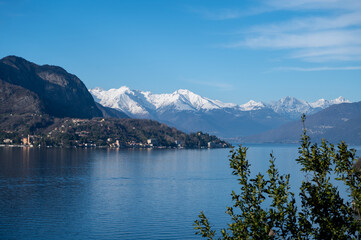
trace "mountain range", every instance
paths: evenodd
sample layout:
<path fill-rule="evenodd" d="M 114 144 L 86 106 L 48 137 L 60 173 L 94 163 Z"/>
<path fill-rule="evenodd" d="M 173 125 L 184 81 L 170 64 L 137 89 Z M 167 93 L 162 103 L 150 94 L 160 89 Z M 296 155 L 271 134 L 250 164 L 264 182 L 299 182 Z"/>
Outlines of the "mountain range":
<path fill-rule="evenodd" d="M 357 102 L 355 103 L 344 103 L 331 106 L 312 115 L 306 117 L 305 128 L 306 126 L 307 133 L 313 141 L 320 142 L 324 137 L 328 142 L 337 143 L 341 141 L 344 141 L 349 144 L 361 145 L 361 102 Z M 293 121 L 283 125 L 278 128 L 267 131 L 263 133 L 245 137 L 242 140 L 242 142 L 258 143 L 295 143 L 299 142 L 303 127 L 301 121 Z"/>
<path fill-rule="evenodd" d="M 361 102 L 352 103 L 342 97 L 331 100 L 320 99 L 314 102 L 309 102 L 291 97 L 286 97 L 270 103 L 251 101 L 241 105 L 214 100 L 200 96 L 188 90 L 181 89 L 169 94 L 154 94 L 150 92 L 132 90 L 127 87 L 116 89 L 104 90 L 100 88 L 88 89 L 80 79 L 58 66 L 44 65 L 38 65 L 16 56 L 8 56 L 0 60 L 0 133 L 4 135 L 12 133 L 22 136 L 30 133 L 45 136 L 52 131 L 71 119 L 96 119 L 88 122 L 80 128 L 94 127 L 97 133 L 104 131 L 104 122 L 96 120 L 100 118 L 112 118 L 108 121 L 119 130 L 125 130 L 125 139 L 135 129 L 128 126 L 130 130 L 124 127 L 126 120 L 116 121 L 120 118 L 135 118 L 130 122 L 140 126 L 139 135 L 136 139 L 142 139 L 146 136 L 151 137 L 162 125 L 155 122 L 141 120 L 146 119 L 155 120 L 188 133 L 203 131 L 226 139 L 244 142 L 270 142 L 275 143 L 283 142 L 288 143 L 297 142 L 302 131 L 300 117 L 303 113 L 307 114 L 306 126 L 309 134 L 313 139 L 318 141 L 324 137 L 333 142 L 344 140 L 352 144 L 361 144 Z M 71 134 L 80 139 L 76 134 L 83 131 L 74 130 L 81 126 L 74 126 L 72 133 L 61 130 L 59 134 L 66 139 Z M 164 142 L 172 142 L 170 135 L 164 134 L 160 136 L 168 141 Z M 167 127 L 168 132 L 177 132 Z"/>
<path fill-rule="evenodd" d="M 181 147 L 192 148 L 215 147 L 229 147 L 229 144 L 215 137 L 205 133 L 199 132 L 188 134 L 153 120 L 137 119 L 131 119 L 122 111 L 104 106 L 95 102 L 92 96 L 81 80 L 61 67 L 48 65 L 38 65 L 15 55 L 0 59 L 0 143 L 31 144 L 43 146 L 78 147 L 86 146 L 117 147 L 140 147 L 149 145 L 159 147 Z"/>
<path fill-rule="evenodd" d="M 104 106 L 122 111 L 132 118 L 148 118 L 163 122 L 187 132 L 191 132 L 200 130 L 211 133 L 224 138 L 234 138 L 252 135 L 276 128 L 286 123 L 300 118 L 303 113 L 310 115 L 320 111 L 332 105 L 351 102 L 342 97 L 332 100 L 321 99 L 310 103 L 306 101 L 297 99 L 289 96 L 270 103 L 258 102 L 251 100 L 245 104 L 239 105 L 232 103 L 226 103 L 200 96 L 188 90 L 181 89 L 169 94 L 155 94 L 145 91 L 133 90 L 124 86 L 117 89 L 104 90 L 100 88 L 89 89 L 96 102 Z"/>

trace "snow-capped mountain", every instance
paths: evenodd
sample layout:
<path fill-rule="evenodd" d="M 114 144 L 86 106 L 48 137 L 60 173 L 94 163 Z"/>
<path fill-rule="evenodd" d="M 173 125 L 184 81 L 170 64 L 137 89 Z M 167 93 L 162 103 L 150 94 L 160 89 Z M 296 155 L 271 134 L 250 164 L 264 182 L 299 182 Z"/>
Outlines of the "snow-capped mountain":
<path fill-rule="evenodd" d="M 147 109 L 152 107 L 152 105 L 148 103 L 142 92 L 138 91 L 132 91 L 127 87 L 123 86 L 118 89 L 110 89 L 106 91 L 100 88 L 96 88 L 88 90 L 93 96 L 96 102 L 98 102 L 102 105 L 108 107 L 120 110 L 124 112 L 130 116 L 137 117 L 149 117 L 149 113 Z"/>
<path fill-rule="evenodd" d="M 323 138 L 332 143 L 337 144 L 343 141 L 348 144 L 361 145 L 361 102 L 354 102 L 356 103 L 340 104 L 335 104 L 312 115 L 307 116 L 306 124 L 307 128 L 307 135 L 311 137 L 312 142 L 321 142 Z M 250 143 L 298 143 L 300 140 L 300 134 L 302 131 L 303 126 L 299 120 L 290 122 L 279 127 L 259 134 L 243 138 L 242 141 Z M 346 100 L 341 99 L 341 103 Z"/>
<path fill-rule="evenodd" d="M 127 87 L 124 86 L 117 89 L 104 90 L 100 88 L 91 89 L 89 90 L 94 97 L 95 100 L 104 106 L 121 110 L 131 116 L 138 117 L 151 117 L 154 111 L 164 111 L 168 110 L 183 111 L 198 111 L 203 110 L 203 111 L 226 108 L 236 107 L 236 104 L 226 103 L 216 100 L 212 100 L 198 95 L 188 90 L 181 89 L 169 94 L 154 94 L 150 92 L 145 92 L 137 90 L 131 90 Z"/>
<path fill-rule="evenodd" d="M 250 101 L 246 103 L 239 106 L 241 110 L 246 111 L 259 110 L 263 108 L 265 108 L 265 104 L 262 102 L 257 102 L 253 100 L 250 100 Z"/>
<path fill-rule="evenodd" d="M 288 96 L 277 101 L 269 103 L 257 102 L 253 100 L 241 105 L 230 103 L 224 103 L 218 100 L 212 100 L 208 98 L 200 96 L 188 90 L 181 89 L 169 94 L 154 94 L 148 91 L 131 90 L 127 87 L 123 86 L 118 89 L 113 89 L 105 90 L 98 88 L 90 89 L 91 94 L 93 95 L 95 100 L 104 106 L 121 110 L 136 117 L 149 116 L 154 111 L 163 111 L 172 109 L 178 111 L 203 111 L 228 108 L 231 108 L 242 111 L 251 111 L 260 110 L 265 108 L 269 108 L 278 113 L 294 115 L 298 115 L 303 113 L 310 114 L 335 104 L 346 103 L 350 103 L 350 101 L 342 97 L 331 100 L 320 99 L 311 103 Z"/>
<path fill-rule="evenodd" d="M 303 112 L 309 115 L 335 104 L 350 102 L 342 97 L 332 100 L 321 99 L 315 102 L 309 102 L 291 97 L 286 97 L 272 103 L 257 102 L 252 100 L 244 104 L 240 105 L 229 103 L 224 103 L 218 100 L 214 100 L 200 96 L 188 90 L 181 89 L 172 93 L 160 94 L 136 90 L 132 90 L 124 86 L 117 89 L 104 90 L 100 88 L 95 88 L 89 90 L 97 102 L 106 107 L 114 108 L 122 111 L 131 117 L 136 118 L 148 118 L 163 122 L 187 132 L 202 130 L 221 137 L 232 137 L 243 136 L 253 134 L 277 127 L 284 123 L 299 118 Z"/>
<path fill-rule="evenodd" d="M 276 112 L 279 113 L 308 113 L 312 107 L 311 108 L 310 104 L 303 100 L 299 100 L 293 97 L 291 97 L 287 96 L 287 97 L 281 99 L 275 102 L 273 102 L 268 106 L 271 108 Z"/>
<path fill-rule="evenodd" d="M 146 97 L 149 102 L 154 105 L 155 109 L 160 109 L 173 108 L 180 111 L 185 110 L 195 111 L 204 110 L 208 110 L 233 107 L 237 105 L 234 104 L 226 103 L 216 100 L 212 100 L 198 95 L 188 90 L 181 89 L 169 94 L 153 94 L 149 92 L 142 92 Z"/>
<path fill-rule="evenodd" d="M 304 113 L 309 115 L 315 113 L 332 105 L 337 104 L 346 103 L 350 103 L 350 101 L 340 96 L 340 97 L 333 100 L 330 100 L 320 99 L 314 102 L 309 103 L 309 102 L 303 100 L 299 100 L 293 97 L 288 96 L 286 97 L 281 99 L 268 105 L 271 108 L 277 113 L 284 114 L 288 115 L 290 118 L 294 118 L 295 119 L 299 118 L 300 114 Z"/>
<path fill-rule="evenodd" d="M 321 108 L 323 109 L 335 104 L 347 103 L 351 103 L 350 101 L 346 99 L 341 96 L 335 99 L 331 100 L 320 99 L 314 102 L 310 103 L 310 106 L 313 108 Z"/>

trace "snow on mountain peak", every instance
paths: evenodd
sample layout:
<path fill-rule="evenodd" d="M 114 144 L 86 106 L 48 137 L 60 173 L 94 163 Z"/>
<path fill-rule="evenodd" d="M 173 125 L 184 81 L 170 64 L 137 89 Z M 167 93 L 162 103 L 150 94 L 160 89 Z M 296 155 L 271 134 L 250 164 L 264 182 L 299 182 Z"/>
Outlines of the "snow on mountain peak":
<path fill-rule="evenodd" d="M 247 111 L 258 110 L 263 108 L 266 106 L 261 102 L 257 102 L 253 100 L 250 100 L 250 101 L 242 105 L 240 105 L 241 110 L 243 111 Z"/>
<path fill-rule="evenodd" d="M 341 96 L 335 99 L 331 100 L 320 99 L 314 102 L 310 103 L 310 105 L 314 108 L 321 108 L 323 109 L 335 104 L 348 103 L 350 103 L 350 101 L 346 99 Z"/>
<path fill-rule="evenodd" d="M 131 92 L 130 88 L 126 86 L 123 86 L 118 89 L 114 89 L 120 92 Z"/>
<path fill-rule="evenodd" d="M 326 100 L 322 98 L 323 99 L 320 99 L 314 102 L 310 103 L 310 106 L 314 108 L 324 108 L 328 106 L 329 105 L 329 101 Z"/>
<path fill-rule="evenodd" d="M 237 104 L 226 103 L 216 100 L 212 100 L 198 95 L 186 89 L 180 89 L 170 94 L 154 94 L 148 91 L 147 92 L 132 90 L 124 86 L 117 89 L 104 90 L 100 88 L 89 89 L 96 101 L 105 106 L 121 110 L 131 116 L 136 116 L 141 115 L 145 117 L 149 115 L 151 110 L 164 111 L 168 109 L 173 109 L 181 111 L 184 110 L 189 111 L 210 110 L 215 109 L 235 107 Z"/>
<path fill-rule="evenodd" d="M 143 106 L 140 102 L 139 96 L 137 96 L 136 92 L 131 91 L 128 87 L 124 86 L 117 89 L 113 88 L 108 90 L 104 90 L 100 88 L 95 88 L 88 91 L 93 95 L 94 99 L 102 105 L 108 107 L 118 109 L 130 115 L 135 114 L 142 117 L 145 117 L 149 115 L 149 113 Z"/>
<path fill-rule="evenodd" d="M 174 92 L 174 94 L 188 95 L 193 94 L 194 94 L 194 93 L 186 89 L 180 89 Z"/>
<path fill-rule="evenodd" d="M 289 115 L 294 118 L 298 118 L 301 113 L 311 114 L 335 104 L 346 103 L 351 102 L 342 97 L 331 100 L 320 99 L 311 103 L 288 96 L 274 102 L 268 104 L 261 102 L 257 102 L 253 100 L 241 105 L 237 105 L 232 103 L 224 103 L 218 100 L 213 100 L 196 94 L 186 89 L 180 89 L 172 93 L 160 94 L 154 94 L 148 91 L 144 91 L 132 90 L 125 85 L 117 89 L 113 88 L 108 90 L 104 90 L 98 87 L 89 90 L 93 96 L 95 100 L 104 106 L 118 109 L 133 117 L 150 118 L 155 112 L 176 111 L 208 111 L 218 109 L 234 108 L 240 111 L 256 111 L 266 108 L 271 109 L 277 113 Z"/>
<path fill-rule="evenodd" d="M 337 98 L 329 101 L 332 103 L 333 104 L 350 103 L 350 101 L 341 96 Z"/>
<path fill-rule="evenodd" d="M 286 106 L 301 105 L 306 104 L 307 102 L 303 100 L 296 99 L 295 97 L 294 97 L 287 96 L 283 98 L 278 101 L 281 104 Z"/>
<path fill-rule="evenodd" d="M 237 106 L 234 104 L 224 103 L 217 100 L 213 100 L 203 97 L 185 89 L 180 89 L 170 94 L 155 94 L 149 95 L 149 100 L 155 105 L 157 110 L 158 109 L 173 108 L 177 110 L 188 110 L 192 111 L 201 110 L 207 110 L 223 108 Z"/>
<path fill-rule="evenodd" d="M 280 113 L 296 114 L 303 113 L 307 113 L 311 112 L 312 106 L 311 108 L 310 104 L 303 100 L 300 100 L 293 97 L 287 96 L 277 101 L 270 104 L 270 106 L 275 112 Z"/>
<path fill-rule="evenodd" d="M 181 103 L 192 107 L 199 111 L 201 109 L 208 110 L 217 108 L 221 108 L 210 99 L 202 97 L 188 90 L 182 89 L 180 89 L 175 92 L 175 93 L 179 95 L 179 102 L 177 103 Z"/>

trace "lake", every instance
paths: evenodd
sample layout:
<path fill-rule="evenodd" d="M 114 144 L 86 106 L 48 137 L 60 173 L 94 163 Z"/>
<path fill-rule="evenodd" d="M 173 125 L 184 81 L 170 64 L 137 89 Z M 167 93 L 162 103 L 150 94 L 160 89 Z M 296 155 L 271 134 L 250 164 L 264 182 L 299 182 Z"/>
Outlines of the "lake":
<path fill-rule="evenodd" d="M 228 159 L 229 149 L 173 150 L 122 150 L 100 149 L 60 149 L 8 148 L 2 147 L 0 153 L 0 239 L 35 239 L 39 240 L 60 239 L 200 239 L 194 233 L 193 224 L 201 210 L 204 211 L 209 220 L 217 229 L 224 228 L 230 219 L 225 212 L 227 206 L 231 206 L 230 191 L 238 189 L 236 178 L 231 173 Z M 268 167 L 269 153 L 273 151 L 276 158 L 276 164 L 282 173 L 291 173 L 291 183 L 295 191 L 303 178 L 295 161 L 298 155 L 297 145 L 250 145 L 248 155 L 253 173 L 265 172 Z M 361 147 L 354 147 L 360 151 Z"/>

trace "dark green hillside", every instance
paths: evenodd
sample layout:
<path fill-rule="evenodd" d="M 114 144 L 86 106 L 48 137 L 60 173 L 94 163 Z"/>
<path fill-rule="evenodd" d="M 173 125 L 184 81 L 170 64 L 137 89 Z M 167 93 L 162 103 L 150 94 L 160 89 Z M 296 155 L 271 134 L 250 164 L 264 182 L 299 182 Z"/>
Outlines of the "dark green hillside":
<path fill-rule="evenodd" d="M 208 142 L 212 142 L 215 144 L 220 144 L 225 147 L 229 147 L 228 144 L 214 136 L 210 136 L 201 132 L 194 134 L 186 134 L 176 129 L 152 120 L 126 119 L 94 119 L 90 120 L 70 119 L 66 119 L 63 121 L 57 122 L 48 133 L 48 137 L 59 142 L 63 141 L 72 146 L 78 145 L 79 142 L 86 143 L 94 143 L 98 146 L 109 146 L 113 144 L 116 147 L 125 147 L 129 146 L 140 147 L 145 146 L 150 139 L 154 142 L 151 144 L 155 147 L 178 147 L 178 144 L 183 147 L 189 148 L 208 147 Z"/>
<path fill-rule="evenodd" d="M 176 129 L 152 120 L 132 119 L 118 119 L 96 118 L 91 119 L 55 118 L 46 115 L 28 114 L 20 115 L 9 114 L 3 115 L 0 124 L 0 142 L 4 144 L 4 140 L 9 139 L 15 144 L 22 144 L 21 139 L 29 136 L 31 144 L 36 146 L 41 145 L 64 147 L 81 147 L 85 146 L 98 147 L 134 147 L 138 148 L 151 147 L 174 147 L 197 148 L 204 148 L 209 147 L 213 148 L 222 147 L 230 147 L 230 145 L 214 136 L 209 135 L 201 132 L 189 134 L 186 134 Z"/>

